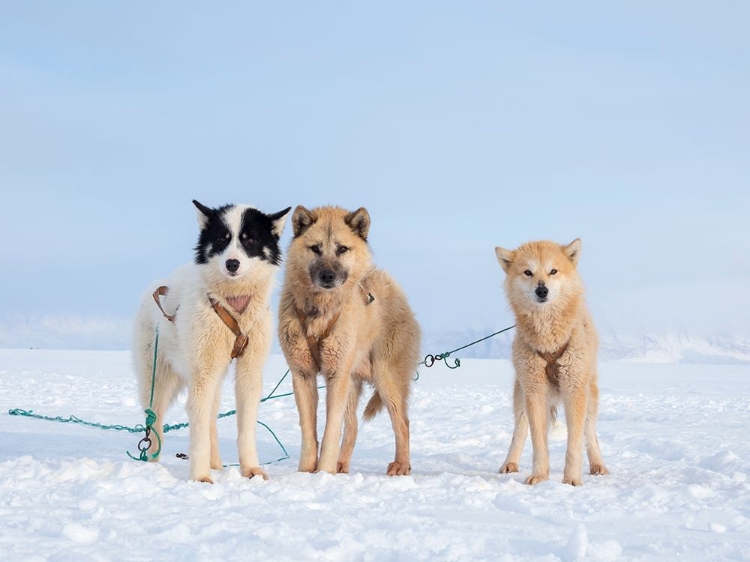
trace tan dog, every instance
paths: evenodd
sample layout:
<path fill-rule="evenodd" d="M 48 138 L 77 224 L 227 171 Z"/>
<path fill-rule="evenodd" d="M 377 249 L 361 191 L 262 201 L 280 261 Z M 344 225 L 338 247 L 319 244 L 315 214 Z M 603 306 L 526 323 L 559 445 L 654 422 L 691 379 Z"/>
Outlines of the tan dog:
<path fill-rule="evenodd" d="M 608 474 L 601 455 L 595 428 L 598 404 L 597 365 L 598 336 L 583 298 L 583 286 L 576 268 L 580 254 L 581 242 L 578 238 L 566 247 L 548 241 L 527 243 L 514 251 L 496 247 L 497 259 L 506 273 L 505 290 L 516 319 L 516 336 L 513 343 L 513 362 L 515 370 L 514 399 L 515 428 L 510 448 L 505 462 L 500 469 L 501 473 L 517 472 L 520 457 L 530 425 L 533 450 L 532 474 L 526 480 L 527 484 L 536 484 L 549 478 L 549 459 L 547 439 L 549 424 L 560 400 L 564 405 L 568 434 L 563 483 L 582 485 L 582 453 L 584 432 L 591 475 Z"/>
<path fill-rule="evenodd" d="M 300 417 L 302 442 L 299 471 L 348 472 L 357 434 L 357 408 L 364 381 L 371 383 L 376 389 L 365 410 L 364 417 L 370 420 L 385 404 L 390 415 L 395 434 L 396 448 L 395 461 L 388 465 L 387 475 L 404 475 L 410 473 L 409 423 L 407 412 L 410 384 L 417 365 L 420 345 L 420 328 L 402 290 L 387 273 L 373 266 L 367 239 L 370 223 L 369 214 L 363 207 L 352 213 L 337 207 L 324 207 L 311 210 L 300 206 L 295 209 L 292 220 L 294 237 L 289 248 L 279 314 L 279 334 L 281 346 L 293 376 L 293 389 Z M 319 458 L 316 415 L 318 402 L 317 376 L 320 372 L 325 378 L 327 392 L 325 429 Z M 343 421 L 345 425 L 343 442 L 340 447 Z"/>

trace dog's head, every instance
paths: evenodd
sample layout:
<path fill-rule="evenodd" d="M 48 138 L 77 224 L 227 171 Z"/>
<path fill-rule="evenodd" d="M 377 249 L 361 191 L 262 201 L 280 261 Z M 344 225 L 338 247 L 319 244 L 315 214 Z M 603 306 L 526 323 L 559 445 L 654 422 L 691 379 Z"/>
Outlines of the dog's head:
<path fill-rule="evenodd" d="M 495 249 L 497 259 L 507 275 L 505 286 L 508 297 L 515 309 L 531 311 L 563 303 L 582 293 L 582 286 L 577 270 L 577 265 L 581 250 L 581 240 L 577 239 L 566 246 L 547 241 L 527 243 L 512 251 L 497 247 Z"/>
<path fill-rule="evenodd" d="M 214 267 L 223 277 L 231 280 L 240 279 L 260 267 L 276 268 L 280 262 L 279 240 L 290 208 L 268 215 L 252 207 L 244 205 L 227 205 L 217 208 L 209 208 L 194 200 L 200 228 L 200 235 L 195 250 L 195 263 Z"/>
<path fill-rule="evenodd" d="M 345 285 L 350 281 L 354 284 L 358 283 L 371 265 L 371 255 L 367 240 L 370 224 L 370 218 L 366 209 L 362 208 L 352 212 L 338 207 L 322 207 L 311 210 L 299 205 L 295 210 L 292 219 L 292 224 L 294 237 L 290 246 L 288 261 L 289 272 L 314 290 L 328 291 L 337 289 Z"/>

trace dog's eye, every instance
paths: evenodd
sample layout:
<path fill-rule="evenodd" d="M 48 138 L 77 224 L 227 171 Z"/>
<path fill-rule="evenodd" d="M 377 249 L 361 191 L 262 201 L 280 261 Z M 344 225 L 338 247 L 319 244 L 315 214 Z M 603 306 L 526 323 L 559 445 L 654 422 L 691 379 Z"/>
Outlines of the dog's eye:
<path fill-rule="evenodd" d="M 314 245 L 310 247 L 310 249 L 313 253 L 317 255 L 321 255 L 322 254 L 321 249 L 319 245 Z"/>
<path fill-rule="evenodd" d="M 528 269 L 524 271 L 524 274 L 527 276 L 532 276 L 532 272 Z"/>
<path fill-rule="evenodd" d="M 345 246 L 339 246 L 336 251 L 336 254 L 340 256 L 349 250 L 349 248 Z"/>
<path fill-rule="evenodd" d="M 230 233 L 226 233 L 223 238 L 225 241 L 229 241 L 231 239 L 231 235 Z"/>
<path fill-rule="evenodd" d="M 556 269 L 552 269 L 550 272 L 550 275 L 554 275 L 557 274 L 557 270 Z"/>
<path fill-rule="evenodd" d="M 241 238 L 243 242 L 249 244 L 254 242 L 255 241 L 246 234 L 247 233 L 242 233 Z"/>

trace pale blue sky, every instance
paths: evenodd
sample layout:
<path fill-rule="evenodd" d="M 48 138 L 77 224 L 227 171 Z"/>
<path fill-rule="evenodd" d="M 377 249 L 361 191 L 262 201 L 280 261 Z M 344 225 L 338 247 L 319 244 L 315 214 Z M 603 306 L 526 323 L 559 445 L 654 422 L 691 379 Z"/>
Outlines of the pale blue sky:
<path fill-rule="evenodd" d="M 3 202 L 0 307 L 7 319 L 37 315 L 130 318 L 147 283 L 191 259 L 197 228 L 191 198 L 212 205 L 241 201 L 271 212 L 296 204 L 366 206 L 373 218 L 371 241 L 377 260 L 402 282 L 426 330 L 503 327 L 510 321 L 492 248 L 547 237 L 566 243 L 579 235 L 584 241 L 582 268 L 596 319 L 604 329 L 624 331 L 746 332 L 750 301 L 746 293 L 750 276 L 750 64 L 749 5 L 745 2 L 612 2 L 584 5 L 571 3 L 409 2 L 346 3 L 8 2 L 0 4 L 0 186 Z"/>

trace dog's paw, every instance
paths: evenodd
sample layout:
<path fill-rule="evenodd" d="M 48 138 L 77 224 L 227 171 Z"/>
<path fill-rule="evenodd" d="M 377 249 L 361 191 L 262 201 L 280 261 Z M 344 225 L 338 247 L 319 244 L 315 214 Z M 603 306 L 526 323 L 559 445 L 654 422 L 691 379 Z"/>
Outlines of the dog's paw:
<path fill-rule="evenodd" d="M 349 473 L 350 462 L 348 461 L 339 461 L 337 464 L 337 473 L 345 473 L 343 474 Z"/>
<path fill-rule="evenodd" d="M 548 480 L 548 475 L 536 475 L 532 474 L 532 475 L 526 478 L 525 483 L 532 486 Z"/>
<path fill-rule="evenodd" d="M 256 476 L 261 476 L 264 480 L 268 480 L 268 476 L 267 476 L 266 472 L 259 467 L 250 467 L 242 470 L 242 477 L 252 478 Z"/>
<path fill-rule="evenodd" d="M 314 472 L 325 472 L 333 475 L 337 474 L 337 465 L 332 465 L 320 463 L 318 463 L 317 470 Z"/>
<path fill-rule="evenodd" d="M 608 475 L 609 473 L 608 469 L 602 464 L 595 464 L 590 466 L 590 474 L 593 475 Z"/>
<path fill-rule="evenodd" d="M 509 462 L 502 465 L 499 470 L 499 473 L 504 474 L 511 473 L 515 473 L 519 471 L 519 468 L 517 464 L 512 462 Z"/>
<path fill-rule="evenodd" d="M 583 482 L 582 477 L 576 477 L 564 476 L 564 477 L 562 481 L 563 484 L 568 484 L 574 486 L 582 486 Z"/>
<path fill-rule="evenodd" d="M 210 476 L 205 476 L 201 477 L 193 478 L 194 481 L 210 484 L 214 484 L 214 483 Z"/>
<path fill-rule="evenodd" d="M 317 472 L 318 468 L 317 464 L 317 459 L 314 459 L 306 461 L 300 460 L 298 467 L 298 471 L 301 472 L 313 473 Z"/>
<path fill-rule="evenodd" d="M 387 476 L 398 476 L 409 475 L 411 471 L 411 466 L 407 463 L 402 463 L 395 461 L 388 465 L 387 472 Z"/>

